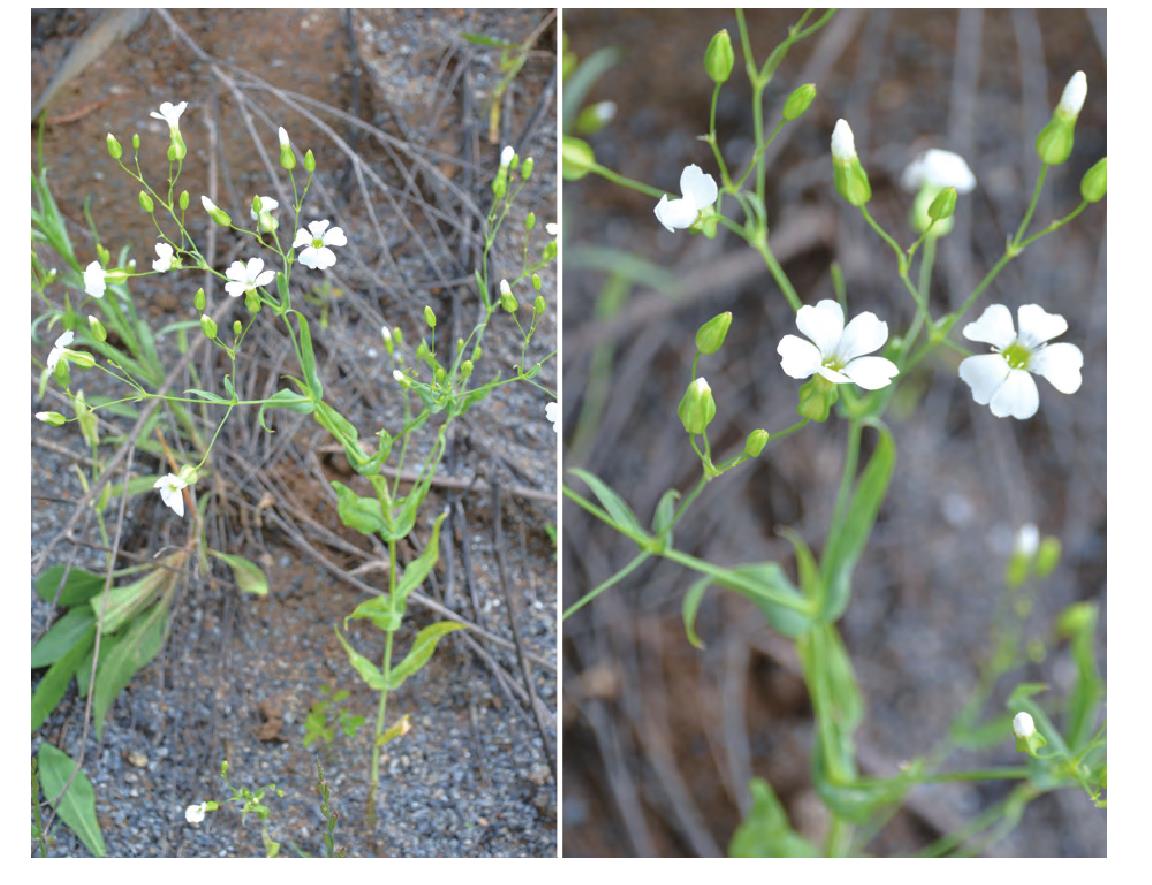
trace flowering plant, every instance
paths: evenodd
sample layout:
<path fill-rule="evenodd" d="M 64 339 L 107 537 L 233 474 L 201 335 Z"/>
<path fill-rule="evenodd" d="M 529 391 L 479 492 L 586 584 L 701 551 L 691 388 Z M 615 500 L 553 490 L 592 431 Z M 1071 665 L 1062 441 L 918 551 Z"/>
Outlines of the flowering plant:
<path fill-rule="evenodd" d="M 823 29 L 836 12 L 807 10 L 762 63 L 753 54 L 747 21 L 738 9 L 739 49 L 751 89 L 754 142 L 742 167 L 734 169 L 720 143 L 716 119 L 720 94 L 736 67 L 737 50 L 726 30 L 714 34 L 704 54 L 704 72 L 713 84 L 707 133 L 698 138 L 712 151 L 712 172 L 692 163 L 683 169 L 678 197 L 598 163 L 592 144 L 573 133 L 564 142 L 565 179 L 576 182 L 592 174 L 652 198 L 657 221 L 674 237 L 715 237 L 723 228 L 756 252 L 795 316 L 796 334 L 779 339 L 779 385 L 796 380 L 796 422 L 778 430 L 750 427 L 741 449 L 720 458 L 708 431 L 722 406 L 700 365 L 721 351 L 733 321 L 727 310 L 698 328 L 686 389 L 676 411 L 699 465 L 699 479 L 686 491 L 669 487 L 660 498 L 651 521 L 643 520 L 620 492 L 586 469 L 568 470 L 579 482 L 563 487 L 568 500 L 636 545 L 632 560 L 574 600 L 563 615 L 568 620 L 651 561 L 662 558 L 689 570 L 695 579 L 683 596 L 682 615 L 688 642 L 703 647 L 695 623 L 706 592 L 717 586 L 754 602 L 767 625 L 793 643 L 814 714 L 811 780 L 832 822 L 821 847 L 796 832 L 771 786 L 761 778 L 752 781 L 750 811 L 728 846 L 734 855 L 845 855 L 863 850 L 916 784 L 964 781 L 1015 781 L 1011 796 L 966 829 L 931 846 L 928 854 L 948 854 L 1013 825 L 1028 802 L 1053 789 L 1078 788 L 1101 806 L 1106 785 L 1105 729 L 1100 710 L 1102 691 L 1092 648 L 1097 609 L 1088 603 L 1066 611 L 1059 628 L 1071 641 L 1078 678 L 1071 697 L 1042 707 L 1034 698 L 1044 687 L 1025 682 L 1002 699 L 1010 713 L 985 723 L 979 719 L 998 679 L 1016 666 L 1021 623 L 1004 624 L 1004 636 L 969 706 L 957 717 L 952 735 L 993 734 L 992 741 L 1016 738 L 1027 765 L 973 770 L 944 770 L 948 746 L 907 762 L 891 777 L 863 775 L 855 740 L 863 715 L 862 695 L 838 625 L 853 597 L 853 576 L 883 506 L 896 462 L 896 444 L 888 425 L 896 396 L 918 366 L 948 349 L 965 355 L 954 375 L 993 416 L 1027 420 L 1042 402 L 1034 375 L 1042 375 L 1060 394 L 1074 394 L 1080 386 L 1083 355 L 1074 341 L 1053 341 L 1069 329 L 1064 318 L 1032 303 L 1018 307 L 1016 324 L 1007 306 L 991 304 L 979 318 L 962 326 L 1006 266 L 1042 238 L 1055 234 L 1106 196 L 1106 159 L 1082 173 L 1079 204 L 1046 225 L 1032 225 L 1045 181 L 1069 158 L 1076 122 L 1087 92 L 1083 73 L 1073 74 L 1049 123 L 1035 140 L 1041 169 L 1019 225 L 986 275 L 955 305 L 940 312 L 931 301 L 931 283 L 938 241 L 950 232 L 959 196 L 972 191 L 977 180 L 963 157 L 933 149 L 916 158 L 902 179 L 915 196 L 910 211 L 912 238 L 905 246 L 871 214 L 872 184 L 849 123 L 841 118 L 829 133 L 832 187 L 877 237 L 878 247 L 891 252 L 899 285 L 913 315 L 908 326 L 890 333 L 888 316 L 853 309 L 842 281 L 834 271 L 835 298 L 804 298 L 773 251 L 767 196 L 767 151 L 783 130 L 804 115 L 818 95 L 814 83 L 793 88 L 777 121 L 764 120 L 764 96 L 792 47 Z M 677 543 L 676 528 L 707 485 L 751 460 L 772 454 L 771 445 L 823 425 L 844 427 L 846 441 L 838 492 L 820 553 L 797 532 L 786 532 L 795 559 L 795 579 L 777 562 L 722 565 L 694 555 Z M 1018 610 L 1027 611 L 1036 582 L 1047 576 L 1060 556 L 1058 540 L 1020 545 L 1004 583 Z M 994 350 L 973 353 L 952 337 L 955 331 Z"/>

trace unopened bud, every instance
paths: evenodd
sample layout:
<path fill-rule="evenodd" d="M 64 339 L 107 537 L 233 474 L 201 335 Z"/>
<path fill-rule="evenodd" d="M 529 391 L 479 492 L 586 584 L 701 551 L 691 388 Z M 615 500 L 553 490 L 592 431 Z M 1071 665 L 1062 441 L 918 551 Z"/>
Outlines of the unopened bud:
<path fill-rule="evenodd" d="M 310 174 L 314 173 L 316 166 L 315 156 L 310 148 L 304 155 L 304 167 L 307 173 Z"/>
<path fill-rule="evenodd" d="M 1089 203 L 1099 202 L 1107 193 L 1107 158 L 1102 158 L 1085 173 L 1082 179 L 1080 187 L 1082 198 Z"/>
<path fill-rule="evenodd" d="M 430 307 L 426 305 L 424 308 L 424 318 L 427 325 L 431 328 L 436 328 L 437 322 L 436 315 Z"/>
<path fill-rule="evenodd" d="M 203 332 L 207 338 L 213 339 L 217 338 L 218 328 L 217 324 L 209 315 L 205 314 L 200 317 L 200 325 Z"/>
<path fill-rule="evenodd" d="M 102 343 L 107 340 L 107 333 L 106 329 L 100 320 L 96 317 L 91 315 L 88 317 L 92 333 L 96 340 Z"/>
<path fill-rule="evenodd" d="M 678 407 L 678 415 L 686 431 L 690 434 L 703 434 L 715 416 L 716 412 L 716 407 L 709 384 L 704 378 L 698 378 L 690 383 Z"/>
<path fill-rule="evenodd" d="M 243 328 L 242 322 L 239 320 L 235 320 L 232 327 L 233 335 L 236 339 L 241 335 Z"/>
<path fill-rule="evenodd" d="M 41 411 L 36 413 L 36 418 L 45 423 L 55 426 L 61 426 L 65 424 L 67 420 L 62 414 L 56 411 Z"/>
<path fill-rule="evenodd" d="M 141 208 L 144 212 L 151 214 L 154 210 L 154 205 L 152 197 L 142 190 L 138 192 L 138 201 Z"/>
<path fill-rule="evenodd" d="M 288 135 L 284 127 L 279 127 L 278 133 L 280 148 L 280 157 L 279 159 L 281 167 L 287 170 L 293 170 L 296 166 L 296 158 L 290 143 Z"/>
<path fill-rule="evenodd" d="M 868 177 L 857 156 L 853 134 L 848 123 L 842 119 L 835 124 L 832 136 L 831 147 L 833 158 L 835 186 L 843 198 L 853 206 L 863 206 L 871 200 L 871 189 Z"/>
<path fill-rule="evenodd" d="M 206 305 L 206 297 L 205 290 L 201 287 L 196 291 L 194 298 L 194 305 L 196 310 L 202 313 L 205 309 Z"/>
<path fill-rule="evenodd" d="M 183 211 L 187 211 L 190 201 L 190 195 L 188 190 L 182 190 L 179 196 L 179 208 Z"/>
<path fill-rule="evenodd" d="M 529 212 L 525 218 L 524 223 L 525 230 L 532 230 L 536 225 L 537 219 L 534 212 Z"/>
<path fill-rule="evenodd" d="M 952 187 L 946 187 L 937 194 L 930 204 L 928 210 L 929 217 L 932 221 L 941 222 L 950 219 L 954 214 L 957 201 L 957 190 Z"/>
<path fill-rule="evenodd" d="M 711 355 L 715 353 L 722 347 L 732 322 L 733 316 L 730 310 L 717 315 L 699 327 L 695 337 L 696 347 L 699 352 L 704 355 Z"/>
<path fill-rule="evenodd" d="M 715 84 L 723 84 L 729 79 L 735 63 L 734 51 L 730 37 L 726 29 L 716 32 L 711 39 L 706 51 L 704 59 L 704 65 L 706 72 Z"/>
<path fill-rule="evenodd" d="M 109 132 L 106 137 L 106 144 L 108 153 L 111 158 L 118 161 L 122 156 L 123 151 L 122 146 L 113 134 Z"/>
<path fill-rule="evenodd" d="M 541 315 L 546 311 L 546 302 L 542 295 L 537 295 L 533 305 L 534 314 Z"/>
<path fill-rule="evenodd" d="M 1035 732 L 1035 727 L 1033 718 L 1028 712 L 1018 712 L 1013 719 L 1013 731 L 1017 738 L 1026 740 L 1031 737 Z"/>
<path fill-rule="evenodd" d="M 799 118 L 807 111 L 817 95 L 816 85 L 808 83 L 800 86 L 791 93 L 786 101 L 782 116 L 785 121 L 793 121 Z"/>
<path fill-rule="evenodd" d="M 756 429 L 750 433 L 746 440 L 744 451 L 745 455 L 751 458 L 759 456 L 765 447 L 769 440 L 769 436 L 768 432 L 762 429 Z"/>
<path fill-rule="evenodd" d="M 531 274 L 530 281 L 534 290 L 539 291 L 542 289 L 542 279 L 539 274 L 535 272 Z"/>
<path fill-rule="evenodd" d="M 534 160 L 531 156 L 524 160 L 520 170 L 520 173 L 522 180 L 526 181 L 530 179 L 534 168 Z"/>
<path fill-rule="evenodd" d="M 596 163 L 595 155 L 591 146 L 583 140 L 572 136 L 564 136 L 562 144 L 562 172 L 565 180 L 574 181 L 581 179 L 587 175 Z"/>

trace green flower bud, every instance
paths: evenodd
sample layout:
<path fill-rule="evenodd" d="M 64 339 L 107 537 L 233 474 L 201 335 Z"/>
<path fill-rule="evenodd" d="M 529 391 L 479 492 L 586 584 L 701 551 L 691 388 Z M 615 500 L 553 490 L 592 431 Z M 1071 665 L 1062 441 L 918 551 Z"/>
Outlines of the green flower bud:
<path fill-rule="evenodd" d="M 106 329 L 100 320 L 94 316 L 89 316 L 90 328 L 94 337 L 101 343 L 106 342 L 107 338 L 107 333 Z"/>
<path fill-rule="evenodd" d="M 402 330 L 398 325 L 392 329 L 394 339 L 398 347 L 403 347 L 404 343 L 404 338 Z"/>
<path fill-rule="evenodd" d="M 525 230 L 532 230 L 536 225 L 537 219 L 534 212 L 529 212 L 526 217 L 524 223 Z"/>
<path fill-rule="evenodd" d="M 478 345 L 474 347 L 471 356 L 471 360 L 474 362 L 479 362 L 483 355 L 482 348 Z"/>
<path fill-rule="evenodd" d="M 538 273 L 532 273 L 530 279 L 531 284 L 534 290 L 540 291 L 542 287 L 542 279 Z"/>
<path fill-rule="evenodd" d="M 1062 552 L 1062 546 L 1060 540 L 1054 537 L 1049 536 L 1042 538 L 1033 561 L 1033 570 L 1036 577 L 1041 579 L 1046 577 L 1058 566 Z"/>
<path fill-rule="evenodd" d="M 546 311 L 546 302 L 542 295 L 537 295 L 537 296 L 534 302 L 533 308 L 534 314 L 541 315 Z"/>
<path fill-rule="evenodd" d="M 62 414 L 56 411 L 42 411 L 36 413 L 36 418 L 41 421 L 49 424 L 52 426 L 63 426 L 67 420 Z"/>
<path fill-rule="evenodd" d="M 431 328 L 436 328 L 437 322 L 436 315 L 430 307 L 426 305 L 424 308 L 424 318 L 427 325 Z"/>
<path fill-rule="evenodd" d="M 744 449 L 744 454 L 751 458 L 758 457 L 761 453 L 769 440 L 769 436 L 768 432 L 762 429 L 756 429 L 749 434 L 746 441 Z"/>
<path fill-rule="evenodd" d="M 217 324 L 209 315 L 205 314 L 200 317 L 200 325 L 203 332 L 208 339 L 216 339 L 218 330 Z"/>
<path fill-rule="evenodd" d="M 826 422 L 832 408 L 839 396 L 838 385 L 816 374 L 800 388 L 797 411 L 801 416 L 817 422 Z"/>
<path fill-rule="evenodd" d="M 712 81 L 717 84 L 723 84 L 729 79 L 735 63 L 734 51 L 730 37 L 726 29 L 718 32 L 713 36 L 706 50 L 704 61 L 705 70 Z"/>
<path fill-rule="evenodd" d="M 195 294 L 194 301 L 195 309 L 199 312 L 203 313 L 206 305 L 206 296 L 205 291 L 201 286 Z"/>
<path fill-rule="evenodd" d="M 179 197 L 179 207 L 182 212 L 187 210 L 190 202 L 190 193 L 186 190 L 182 190 Z"/>
<path fill-rule="evenodd" d="M 106 140 L 106 145 L 109 156 L 115 160 L 119 160 L 122 156 L 122 146 L 112 133 L 107 133 Z"/>
<path fill-rule="evenodd" d="M 143 211 L 150 214 L 154 212 L 154 205 L 152 197 L 142 190 L 138 194 L 138 202 Z"/>
<path fill-rule="evenodd" d="M 71 363 L 81 368 L 90 368 L 94 366 L 95 362 L 94 358 L 89 352 L 67 349 L 64 352 L 65 359 Z"/>
<path fill-rule="evenodd" d="M 853 206 L 863 206 L 871 200 L 871 189 L 868 177 L 857 156 L 852 132 L 847 122 L 841 118 L 835 125 L 832 136 L 832 149 L 835 186 L 843 198 Z"/>
<path fill-rule="evenodd" d="M 565 180 L 572 181 L 580 180 L 588 174 L 591 168 L 596 162 L 594 151 L 588 143 L 581 139 L 571 136 L 564 136 L 562 146 L 563 176 Z"/>
<path fill-rule="evenodd" d="M 518 309 L 518 303 L 514 295 L 510 291 L 505 293 L 501 294 L 499 303 L 502 309 L 511 314 L 516 312 Z"/>
<path fill-rule="evenodd" d="M 314 173 L 316 167 L 316 163 L 313 151 L 307 150 L 304 156 L 304 167 L 307 173 L 310 174 Z"/>
<path fill-rule="evenodd" d="M 529 157 L 524 160 L 520 170 L 521 178 L 525 181 L 529 180 L 534 169 L 534 158 Z"/>
<path fill-rule="evenodd" d="M 1063 612 L 1058 622 L 1058 628 L 1062 636 L 1070 636 L 1093 630 L 1099 613 L 1097 607 L 1094 603 L 1082 602 L 1071 605 Z"/>
<path fill-rule="evenodd" d="M 187 149 L 180 130 L 174 128 L 170 130 L 170 141 L 167 153 L 169 161 L 176 162 L 183 160 L 187 154 Z"/>
<path fill-rule="evenodd" d="M 800 86 L 791 93 L 786 102 L 782 115 L 783 119 L 787 121 L 793 121 L 799 118 L 807 111 L 817 95 L 816 85 L 809 83 Z"/>
<path fill-rule="evenodd" d="M 140 138 L 138 133 L 134 133 L 131 140 L 132 146 L 134 151 L 138 151 L 140 146 Z"/>
<path fill-rule="evenodd" d="M 232 328 L 234 338 L 238 338 L 241 334 L 243 330 L 243 323 L 239 320 L 234 320 Z"/>
<path fill-rule="evenodd" d="M 474 369 L 474 364 L 472 360 L 466 360 L 461 363 L 460 370 L 460 376 L 463 381 L 467 381 L 470 377 Z"/>
<path fill-rule="evenodd" d="M 1063 164 L 1070 156 L 1074 143 L 1075 119 L 1069 120 L 1057 111 L 1036 138 L 1036 150 L 1039 157 L 1044 164 L 1051 166 Z"/>
<path fill-rule="evenodd" d="M 556 258 L 558 251 L 558 245 L 556 240 L 550 240 L 544 247 L 542 251 L 541 258 L 542 262 L 549 262 Z"/>
<path fill-rule="evenodd" d="M 957 190 L 952 187 L 945 187 L 937 194 L 930 204 L 928 210 L 929 219 L 940 223 L 949 219 L 954 215 L 957 199 Z"/>
<path fill-rule="evenodd" d="M 1089 203 L 1099 202 L 1106 194 L 1107 188 L 1107 158 L 1105 157 L 1092 166 L 1083 176 L 1080 187 L 1082 198 Z"/>
<path fill-rule="evenodd" d="M 252 289 L 244 293 L 244 303 L 247 310 L 254 315 L 260 312 L 261 306 L 260 298 L 256 290 Z"/>
<path fill-rule="evenodd" d="M 616 116 L 616 103 L 609 101 L 603 101 L 585 107 L 581 110 L 572 130 L 580 135 L 591 135 L 600 131 Z"/>
<path fill-rule="evenodd" d="M 733 315 L 729 310 L 717 315 L 699 327 L 695 337 L 696 347 L 699 352 L 704 355 L 711 355 L 717 352 L 722 346 L 732 322 Z"/>
<path fill-rule="evenodd" d="M 295 168 L 296 164 L 296 158 L 291 146 L 286 130 L 282 126 L 278 130 L 278 134 L 280 146 L 280 155 L 279 159 L 281 167 L 287 170 L 291 170 Z"/>
<path fill-rule="evenodd" d="M 437 366 L 434 371 L 434 378 L 437 383 L 443 383 L 447 376 L 446 370 L 442 366 Z"/>
<path fill-rule="evenodd" d="M 107 267 L 110 262 L 110 254 L 108 250 L 100 244 L 98 243 L 96 247 L 97 257 L 99 262 L 102 267 Z"/>
<path fill-rule="evenodd" d="M 704 378 L 698 378 L 690 383 L 678 407 L 678 415 L 686 431 L 690 434 L 703 434 L 716 415 L 716 407 L 710 387 Z"/>

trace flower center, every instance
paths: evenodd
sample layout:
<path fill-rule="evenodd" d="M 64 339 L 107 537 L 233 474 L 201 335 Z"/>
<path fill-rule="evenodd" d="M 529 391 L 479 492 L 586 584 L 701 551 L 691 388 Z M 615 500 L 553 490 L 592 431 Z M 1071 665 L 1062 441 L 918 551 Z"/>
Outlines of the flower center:
<path fill-rule="evenodd" d="M 324 248 L 324 242 L 322 238 L 312 238 L 311 244 L 311 248 L 316 249 L 320 249 Z"/>
<path fill-rule="evenodd" d="M 1011 368 L 1017 370 L 1027 370 L 1029 365 L 1032 353 L 1030 349 L 1018 341 L 1013 343 L 1003 350 L 1001 354 L 1008 363 Z"/>
<path fill-rule="evenodd" d="M 822 363 L 822 366 L 836 372 L 842 372 L 846 362 L 836 355 L 825 358 Z"/>

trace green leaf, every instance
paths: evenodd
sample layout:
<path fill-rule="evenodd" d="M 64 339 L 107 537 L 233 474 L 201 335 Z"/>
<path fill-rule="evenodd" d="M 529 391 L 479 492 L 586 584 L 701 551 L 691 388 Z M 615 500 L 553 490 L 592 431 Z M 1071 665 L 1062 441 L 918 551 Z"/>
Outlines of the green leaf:
<path fill-rule="evenodd" d="M 671 546 L 673 542 L 672 533 L 676 504 L 681 495 L 679 491 L 674 489 L 669 489 L 662 496 L 657 505 L 652 522 L 653 533 L 663 548 Z"/>
<path fill-rule="evenodd" d="M 210 549 L 208 553 L 224 562 L 231 568 L 238 587 L 243 592 L 262 596 L 268 594 L 268 581 L 266 575 L 256 564 L 245 558 L 234 554 L 228 554 L 215 550 Z"/>
<path fill-rule="evenodd" d="M 334 480 L 331 484 L 337 495 L 338 501 L 338 513 L 342 523 L 346 526 L 365 534 L 383 532 L 386 526 L 380 503 L 377 499 L 360 496 L 351 489 Z"/>
<path fill-rule="evenodd" d="M 908 787 L 908 782 L 900 780 L 889 781 L 858 779 L 848 782 L 836 782 L 827 773 L 821 741 L 817 740 L 812 755 L 812 772 L 814 785 L 818 794 L 828 808 L 837 815 L 852 823 L 865 824 L 874 819 L 879 812 L 900 802 Z"/>
<path fill-rule="evenodd" d="M 1070 635 L 1072 656 L 1076 668 L 1077 678 L 1068 699 L 1068 707 L 1065 717 L 1065 729 L 1068 744 L 1073 751 L 1079 751 L 1090 737 L 1095 726 L 1104 692 L 1104 687 L 1098 671 L 1093 645 L 1093 636 L 1098 614 L 1097 605 L 1090 603 L 1079 603 L 1066 610 L 1061 619 L 1062 632 Z"/>
<path fill-rule="evenodd" d="M 267 409 L 284 409 L 301 414 L 312 414 L 315 405 L 309 397 L 286 388 L 283 388 L 263 403 L 258 410 L 258 425 L 266 431 L 273 432 L 266 423 L 265 414 Z"/>
<path fill-rule="evenodd" d="M 729 846 L 729 856 L 739 858 L 798 857 L 817 857 L 818 853 L 811 843 L 798 834 L 790 825 L 785 811 L 769 784 L 761 778 L 755 778 L 748 784 L 753 800 L 753 806 L 734 834 Z"/>
<path fill-rule="evenodd" d="M 425 628 L 418 633 L 407 656 L 389 673 L 388 686 L 389 690 L 394 690 L 400 687 L 404 681 L 425 666 L 431 658 L 441 638 L 452 632 L 463 629 L 465 625 L 458 622 L 441 622 Z"/>
<path fill-rule="evenodd" d="M 183 391 L 186 395 L 197 398 L 207 403 L 225 405 L 230 405 L 232 401 L 212 392 L 197 388 L 188 388 Z"/>
<path fill-rule="evenodd" d="M 387 685 L 383 675 L 375 665 L 365 657 L 359 654 L 345 638 L 338 628 L 334 626 L 337 637 L 347 653 L 350 663 L 364 682 L 375 691 L 383 691 Z"/>
<path fill-rule="evenodd" d="M 38 755 L 39 774 L 45 797 L 55 808 L 60 818 L 81 840 L 95 857 L 105 857 L 107 852 L 96 814 L 94 790 L 91 783 L 85 774 L 69 756 L 47 742 L 40 744 Z M 71 783 L 66 793 L 60 796 L 71 777 Z"/>
<path fill-rule="evenodd" d="M 705 593 L 712 583 L 711 577 L 705 577 L 693 584 L 686 593 L 682 602 L 682 617 L 687 638 L 690 644 L 699 649 L 703 649 L 704 645 L 698 636 L 695 627 L 697 612 Z"/>
<path fill-rule="evenodd" d="M 438 561 L 440 548 L 439 537 L 441 526 L 447 514 L 446 510 L 438 516 L 434 522 L 431 535 L 426 545 L 418 557 L 408 564 L 397 583 L 396 593 L 400 600 L 406 600 L 409 594 L 424 582 Z"/>
<path fill-rule="evenodd" d="M 403 599 L 397 600 L 395 604 L 390 594 L 384 593 L 359 603 L 354 611 L 344 618 L 344 626 L 346 630 L 349 621 L 355 619 L 370 619 L 375 626 L 383 632 L 394 632 L 400 627 L 406 605 Z"/>
<path fill-rule="evenodd" d="M 626 502 L 606 484 L 592 473 L 572 467 L 569 472 L 574 474 L 586 483 L 608 514 L 625 533 L 635 537 L 646 538 L 647 534 Z"/>
<path fill-rule="evenodd" d="M 36 593 L 43 601 L 50 602 L 57 601 L 60 607 L 71 608 L 85 603 L 104 588 L 105 581 L 104 577 L 74 566 L 64 579 L 66 566 L 58 565 L 47 569 L 36 579 Z M 63 578 L 63 586 L 56 601 L 56 594 Z"/>
<path fill-rule="evenodd" d="M 869 538 L 879 509 L 885 497 L 895 461 L 895 449 L 891 434 L 883 425 L 875 424 L 879 438 L 872 456 L 859 479 L 840 523 L 832 527 L 821 565 L 825 594 L 823 615 L 830 620 L 838 619 L 848 604 L 852 571 Z"/>
<path fill-rule="evenodd" d="M 154 601 L 156 593 L 171 576 L 165 569 L 157 569 L 140 580 L 128 585 L 109 588 L 91 599 L 89 604 L 97 619 L 102 633 L 106 634 L 116 632 L 135 616 Z"/>
<path fill-rule="evenodd" d="M 98 668 L 92 688 L 92 715 L 98 737 L 102 734 L 105 717 L 115 699 L 137 672 L 145 666 L 158 654 L 164 643 L 168 621 L 168 606 L 166 601 L 162 601 L 134 619 L 130 628 L 120 637 L 102 637 L 99 653 Z"/>
<path fill-rule="evenodd" d="M 91 651 L 95 630 L 94 622 L 90 619 L 84 633 L 76 637 L 72 645 L 53 664 L 37 685 L 31 700 L 31 726 L 33 733 L 42 725 L 63 697 L 73 675 Z M 82 611 L 74 610 L 70 615 Z"/>
<path fill-rule="evenodd" d="M 48 666 L 58 661 L 79 642 L 85 638 L 95 623 L 95 616 L 87 606 L 70 610 L 54 624 L 34 645 L 31 652 L 31 668 L 35 669 Z"/>
<path fill-rule="evenodd" d="M 465 40 L 476 45 L 506 49 L 515 49 L 519 48 L 516 44 L 495 38 L 480 34 L 464 32 L 461 35 Z"/>
<path fill-rule="evenodd" d="M 301 368 L 304 373 L 305 380 L 312 392 L 314 401 L 320 402 L 323 398 L 323 386 L 318 374 L 311 335 L 308 323 L 302 314 L 297 311 L 291 311 L 289 315 L 294 315 L 298 326 L 301 363 Z"/>
<path fill-rule="evenodd" d="M 783 604 L 780 600 L 786 598 L 802 604 L 804 599 L 777 563 L 766 563 L 741 565 L 725 570 L 732 576 L 722 584 L 740 593 L 755 603 L 770 626 L 784 636 L 795 638 L 805 633 L 813 624 L 813 618 L 790 605 Z"/>

